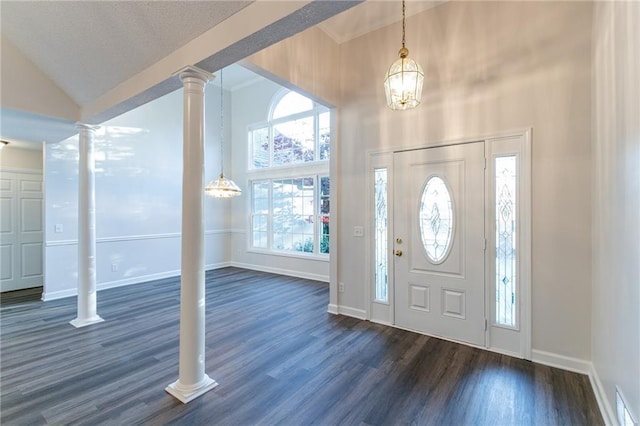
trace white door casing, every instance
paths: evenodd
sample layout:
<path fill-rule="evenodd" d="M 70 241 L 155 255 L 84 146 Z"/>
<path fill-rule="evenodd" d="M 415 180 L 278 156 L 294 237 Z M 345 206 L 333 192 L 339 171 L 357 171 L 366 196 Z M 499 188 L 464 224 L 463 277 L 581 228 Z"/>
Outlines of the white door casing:
<path fill-rule="evenodd" d="M 0 180 L 0 291 L 9 291 L 40 286 L 43 284 L 43 183 L 41 174 L 1 172 Z"/>
<path fill-rule="evenodd" d="M 471 143 L 393 153 L 394 182 L 393 218 L 394 272 L 394 323 L 399 327 L 479 346 L 485 346 L 485 225 L 484 187 L 485 177 L 484 142 Z M 446 224 L 451 214 L 452 230 Z M 443 199 L 434 203 L 435 193 Z M 421 217 L 421 206 L 425 209 Z M 426 188 L 428 193 L 422 198 Z M 447 208 L 449 199 L 451 208 Z"/>

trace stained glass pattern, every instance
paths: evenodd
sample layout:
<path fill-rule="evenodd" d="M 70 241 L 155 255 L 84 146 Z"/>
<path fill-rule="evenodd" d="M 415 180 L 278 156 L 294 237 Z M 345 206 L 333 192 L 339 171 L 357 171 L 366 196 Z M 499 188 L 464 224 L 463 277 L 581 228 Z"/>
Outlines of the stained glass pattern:
<path fill-rule="evenodd" d="M 516 263 L 516 155 L 497 157 L 495 161 L 495 203 L 496 249 L 496 316 L 495 320 L 497 324 L 512 327 L 516 326 L 516 302 L 517 298 L 516 289 L 517 280 Z"/>
<path fill-rule="evenodd" d="M 388 302 L 388 273 L 387 269 L 388 261 L 387 254 L 388 238 L 387 207 L 387 168 L 383 169 L 376 169 L 374 172 L 374 200 L 375 210 L 374 214 L 375 238 L 375 299 L 378 301 Z"/>
<path fill-rule="evenodd" d="M 422 195 L 419 214 L 419 218 L 422 241 L 427 256 L 432 263 L 441 263 L 445 258 L 448 253 L 453 234 L 453 215 L 454 215 L 451 195 L 443 179 L 437 176 L 432 176 L 428 180 Z"/>

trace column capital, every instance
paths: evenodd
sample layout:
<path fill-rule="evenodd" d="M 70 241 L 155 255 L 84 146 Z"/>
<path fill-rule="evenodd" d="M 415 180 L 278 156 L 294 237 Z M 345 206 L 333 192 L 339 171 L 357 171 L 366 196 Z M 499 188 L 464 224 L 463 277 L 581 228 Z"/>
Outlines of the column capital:
<path fill-rule="evenodd" d="M 188 79 L 194 79 L 202 81 L 204 85 L 209 81 L 213 80 L 216 77 L 211 73 L 195 66 L 185 66 L 185 67 L 177 71 L 172 75 L 178 76 L 183 83 Z"/>
<path fill-rule="evenodd" d="M 77 130 L 81 131 L 84 130 L 88 131 L 93 132 L 97 131 L 101 126 L 97 125 L 92 125 L 80 122 L 76 122 L 75 125 Z"/>

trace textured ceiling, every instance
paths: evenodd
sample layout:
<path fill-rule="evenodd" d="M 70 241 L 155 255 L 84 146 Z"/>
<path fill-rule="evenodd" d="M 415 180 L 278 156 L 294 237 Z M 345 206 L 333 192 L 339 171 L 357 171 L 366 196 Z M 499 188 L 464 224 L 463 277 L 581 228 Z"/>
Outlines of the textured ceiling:
<path fill-rule="evenodd" d="M 79 105 L 84 105 L 156 62 L 253 2 L 251 1 L 1 1 L 1 35 L 7 38 L 44 72 Z"/>
<path fill-rule="evenodd" d="M 243 9 L 255 0 L 157 1 L 119 0 L 45 1 L 0 0 L 0 34 L 15 46 L 79 105 L 83 108 L 117 86 L 142 72 Z M 238 41 L 234 45 L 217 52 L 213 48 L 210 56 L 195 65 L 213 71 L 233 63 L 267 46 L 316 24 L 339 44 L 401 20 L 401 0 L 368 0 L 354 7 L 360 0 L 317 0 L 307 4 L 296 12 Z M 0 108 L 0 130 L 3 137 L 27 141 L 53 140 L 74 130 L 70 124 L 39 116 Z M 97 123 L 148 102 L 179 87 L 179 82 L 169 79 L 105 110 L 88 112 L 87 117 Z M 225 88 L 231 91 L 258 77 L 239 65 L 225 71 Z M 407 0 L 407 15 L 411 16 L 447 0 Z M 34 129 L 45 129 L 49 137 L 34 133 Z M 274 1 L 274 6 L 279 0 L 257 0 L 263 2 Z"/>

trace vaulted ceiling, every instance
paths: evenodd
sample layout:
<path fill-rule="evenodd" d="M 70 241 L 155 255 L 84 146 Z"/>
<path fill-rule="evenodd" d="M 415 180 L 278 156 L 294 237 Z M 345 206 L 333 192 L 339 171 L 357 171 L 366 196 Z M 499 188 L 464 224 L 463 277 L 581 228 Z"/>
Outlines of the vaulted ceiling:
<path fill-rule="evenodd" d="M 397 21 L 401 18 L 400 0 L 341 1 L 309 0 L 272 1 L 268 0 L 182 1 L 4 1 L 0 3 L 0 25 L 3 44 L 10 43 L 75 103 L 81 112 L 78 119 L 94 122 L 104 121 L 179 87 L 179 82 L 169 77 L 185 64 L 195 64 L 212 72 L 237 61 L 269 45 L 319 23 L 321 29 L 337 42 L 341 43 Z M 9 111 L 2 102 L 2 137 L 20 138 L 16 130 L 29 128 L 29 111 Z M 414 0 L 407 3 L 407 14 L 412 15 L 443 1 Z M 236 76 L 225 73 L 225 84 L 232 88 L 248 75 L 241 72 Z M 54 119 L 53 124 L 62 125 Z M 41 124 L 40 130 L 47 131 Z"/>

